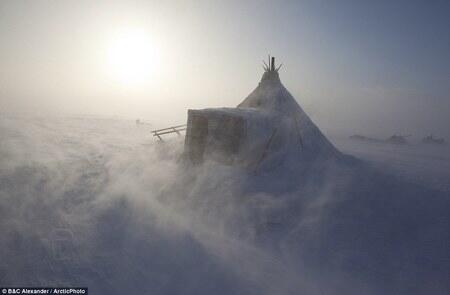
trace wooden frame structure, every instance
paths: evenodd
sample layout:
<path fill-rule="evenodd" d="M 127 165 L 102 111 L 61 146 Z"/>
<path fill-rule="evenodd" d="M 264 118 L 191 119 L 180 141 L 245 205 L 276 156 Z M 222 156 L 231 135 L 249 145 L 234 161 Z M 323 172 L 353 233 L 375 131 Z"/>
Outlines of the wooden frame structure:
<path fill-rule="evenodd" d="M 152 130 L 153 136 L 159 137 L 157 138 L 162 141 L 163 141 L 162 137 L 160 136 L 163 135 L 173 133 L 177 133 L 177 135 L 181 135 L 180 131 L 185 131 L 187 127 L 186 123 L 182 125 L 178 125 L 156 130 Z"/>
<path fill-rule="evenodd" d="M 280 68 L 281 68 L 283 64 L 280 64 L 277 68 L 275 65 L 275 57 L 268 55 L 268 60 L 269 66 L 263 59 L 263 67 L 264 71 L 268 72 L 273 71 L 278 72 Z"/>

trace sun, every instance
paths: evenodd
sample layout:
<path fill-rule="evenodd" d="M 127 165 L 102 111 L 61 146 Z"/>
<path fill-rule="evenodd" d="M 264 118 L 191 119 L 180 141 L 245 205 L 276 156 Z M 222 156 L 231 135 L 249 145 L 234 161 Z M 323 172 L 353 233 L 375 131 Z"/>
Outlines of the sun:
<path fill-rule="evenodd" d="M 155 73 L 158 66 L 159 58 L 155 45 L 151 41 L 148 35 L 143 30 L 133 29 L 131 30 L 125 30 L 118 33 L 113 37 L 107 49 L 107 57 L 108 71 L 116 81 L 129 85 L 134 85 L 141 84 L 148 81 Z"/>

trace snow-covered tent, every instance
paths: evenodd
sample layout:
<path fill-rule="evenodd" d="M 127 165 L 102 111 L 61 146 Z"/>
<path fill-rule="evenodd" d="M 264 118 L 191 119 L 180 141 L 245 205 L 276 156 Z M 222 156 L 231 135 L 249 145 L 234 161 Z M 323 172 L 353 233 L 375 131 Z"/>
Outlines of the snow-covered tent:
<path fill-rule="evenodd" d="M 278 70 L 275 66 L 275 59 L 271 57 L 270 66 L 265 66 L 265 71 L 257 88 L 235 108 L 219 108 L 196 110 L 189 110 L 185 143 L 185 154 L 190 161 L 196 163 L 202 162 L 206 158 L 229 164 L 236 164 L 248 167 L 257 167 L 278 164 L 284 161 L 302 161 L 302 159 L 330 158 L 340 156 L 339 152 L 328 140 L 311 120 L 280 81 Z"/>

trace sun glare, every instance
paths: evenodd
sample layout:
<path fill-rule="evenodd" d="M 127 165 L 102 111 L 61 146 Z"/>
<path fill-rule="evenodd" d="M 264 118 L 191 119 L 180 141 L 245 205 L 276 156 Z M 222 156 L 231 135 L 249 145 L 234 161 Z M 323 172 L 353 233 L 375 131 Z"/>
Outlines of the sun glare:
<path fill-rule="evenodd" d="M 156 48 L 144 31 L 136 30 L 129 30 L 121 32 L 114 37 L 109 46 L 107 52 L 107 61 L 110 73 L 114 78 L 122 83 L 129 85 L 134 85 L 143 83 L 151 79 L 158 65 L 159 57 Z"/>

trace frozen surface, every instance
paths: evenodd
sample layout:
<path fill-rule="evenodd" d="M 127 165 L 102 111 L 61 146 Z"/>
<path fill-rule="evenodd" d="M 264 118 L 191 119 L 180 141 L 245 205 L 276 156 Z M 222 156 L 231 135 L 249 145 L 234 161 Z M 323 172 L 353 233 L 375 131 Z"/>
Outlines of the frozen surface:
<path fill-rule="evenodd" d="M 384 143 L 353 140 L 336 136 L 332 141 L 340 150 L 344 152 L 365 160 L 382 170 L 408 180 L 422 184 L 443 191 L 450 191 L 450 145 L 433 145 L 418 143 L 413 143 L 406 145 L 399 145 Z"/>
<path fill-rule="evenodd" d="M 363 160 L 353 158 L 313 163 L 284 174 L 252 174 L 240 169 L 209 163 L 197 168 L 183 166 L 178 162 L 184 140 L 175 137 L 163 144 L 153 140 L 147 126 L 136 126 L 134 121 L 94 118 L 47 118 L 1 115 L 0 123 L 0 285 L 46 286 L 51 285 L 88 286 L 91 294 L 428 294 L 450 294 L 450 229 L 448 179 L 448 153 L 442 150 L 371 145 L 344 140 L 332 140 L 338 148 Z"/>

